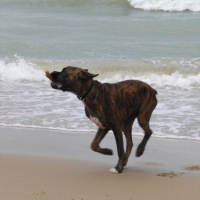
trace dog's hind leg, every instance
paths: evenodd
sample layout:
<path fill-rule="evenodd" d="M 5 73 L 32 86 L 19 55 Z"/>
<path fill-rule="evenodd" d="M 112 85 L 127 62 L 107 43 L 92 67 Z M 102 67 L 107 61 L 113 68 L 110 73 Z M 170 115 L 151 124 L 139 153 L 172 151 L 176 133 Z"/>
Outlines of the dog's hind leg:
<path fill-rule="evenodd" d="M 123 166 L 127 166 L 126 165 L 128 161 L 128 159 L 131 153 L 133 145 L 132 136 L 132 125 L 135 119 L 130 119 L 132 120 L 129 120 L 125 123 L 123 124 L 123 128 L 122 128 L 126 138 L 126 152 L 123 164 Z"/>
<path fill-rule="evenodd" d="M 139 113 L 138 120 L 139 124 L 144 131 L 145 134 L 143 139 L 141 143 L 139 144 L 136 152 L 136 156 L 139 157 L 142 155 L 145 149 L 145 147 L 147 143 L 147 142 L 152 134 L 152 132 L 149 126 L 149 122 L 153 111 L 155 108 L 157 104 L 157 100 L 155 96 L 154 95 L 154 99 L 153 97 L 150 103 L 147 107 L 145 111 L 140 114 Z"/>
<path fill-rule="evenodd" d="M 111 149 L 104 148 L 100 148 L 100 146 L 99 145 L 102 140 L 105 136 L 109 130 L 110 129 L 103 129 L 99 128 L 93 141 L 91 144 L 91 149 L 96 152 L 97 152 L 107 155 L 113 155 L 113 153 Z"/>
<path fill-rule="evenodd" d="M 140 120 L 138 117 L 138 121 L 140 125 L 144 131 L 145 133 L 144 137 L 142 141 L 138 146 L 136 153 L 136 156 L 139 157 L 142 155 L 145 149 L 146 144 L 152 134 L 152 132 L 150 128 L 149 127 L 149 123 L 148 121 L 144 122 L 145 121 L 143 118 L 143 121 L 140 117 Z"/>

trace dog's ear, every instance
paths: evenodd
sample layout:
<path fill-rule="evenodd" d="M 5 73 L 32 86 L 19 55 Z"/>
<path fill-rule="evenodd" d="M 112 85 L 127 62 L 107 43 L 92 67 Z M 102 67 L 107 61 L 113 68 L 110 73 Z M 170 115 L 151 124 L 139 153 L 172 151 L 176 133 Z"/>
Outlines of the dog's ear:
<path fill-rule="evenodd" d="M 84 69 L 78 73 L 78 75 L 79 79 L 86 80 L 88 79 L 93 78 L 99 75 L 100 74 L 93 74 L 89 73 L 87 69 Z"/>

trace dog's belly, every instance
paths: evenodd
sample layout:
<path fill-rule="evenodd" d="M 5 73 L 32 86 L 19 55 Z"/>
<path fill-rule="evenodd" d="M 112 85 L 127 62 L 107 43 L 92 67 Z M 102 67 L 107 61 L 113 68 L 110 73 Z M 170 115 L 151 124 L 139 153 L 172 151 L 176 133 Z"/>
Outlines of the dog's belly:
<path fill-rule="evenodd" d="M 94 117 L 90 116 L 90 120 L 98 126 L 99 128 L 104 129 L 106 128 L 102 125 L 102 124 L 97 117 Z"/>

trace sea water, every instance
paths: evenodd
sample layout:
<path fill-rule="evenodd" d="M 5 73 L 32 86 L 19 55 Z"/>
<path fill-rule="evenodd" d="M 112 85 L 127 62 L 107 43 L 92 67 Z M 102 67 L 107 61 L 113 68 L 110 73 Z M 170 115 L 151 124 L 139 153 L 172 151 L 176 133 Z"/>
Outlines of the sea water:
<path fill-rule="evenodd" d="M 158 93 L 158 104 L 153 113 L 150 124 L 154 137 L 200 140 L 200 15 L 200 0 L 194 0 L 127 0 L 75 0 L 0 0 L 0 126 L 40 128 L 70 131 L 76 133 L 96 133 L 97 127 L 85 116 L 83 103 L 77 99 L 74 94 L 53 90 L 50 86 L 50 82 L 45 76 L 45 69 L 50 71 L 59 70 L 68 65 L 88 69 L 92 73 L 100 74 L 96 79 L 100 81 L 113 83 L 128 79 L 141 80 L 151 85 Z M 144 135 L 136 120 L 133 126 L 133 135 Z"/>

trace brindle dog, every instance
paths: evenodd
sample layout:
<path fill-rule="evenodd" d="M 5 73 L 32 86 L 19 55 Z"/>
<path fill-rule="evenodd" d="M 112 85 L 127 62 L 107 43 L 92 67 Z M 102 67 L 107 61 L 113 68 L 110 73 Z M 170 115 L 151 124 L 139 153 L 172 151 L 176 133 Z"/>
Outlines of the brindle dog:
<path fill-rule="evenodd" d="M 91 145 L 91 150 L 107 155 L 112 155 L 113 153 L 111 149 L 104 148 L 100 148 L 99 144 L 108 132 L 109 130 L 113 131 L 116 141 L 119 159 L 117 165 L 108 172 L 113 173 L 121 173 L 125 165 L 126 165 L 133 146 L 132 137 L 132 126 L 135 119 L 137 118 L 139 123 L 145 134 L 142 141 L 137 148 L 136 155 L 138 157 L 142 155 L 145 149 L 146 144 L 152 133 L 151 129 L 149 127 L 149 123 L 151 115 L 157 104 L 156 96 L 157 92 L 146 83 L 136 80 L 128 80 L 113 84 L 107 83 L 101 83 L 92 79 L 99 74 L 91 74 L 87 70 L 76 67 L 67 66 L 60 72 L 55 71 L 50 74 L 53 81 L 51 84 L 52 88 L 74 93 L 82 101 L 85 106 L 85 112 L 87 117 L 99 127 L 95 137 Z M 122 131 L 123 131 L 127 141 L 126 154 L 124 151 Z"/>

